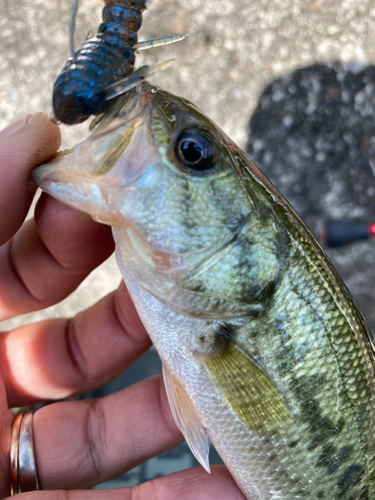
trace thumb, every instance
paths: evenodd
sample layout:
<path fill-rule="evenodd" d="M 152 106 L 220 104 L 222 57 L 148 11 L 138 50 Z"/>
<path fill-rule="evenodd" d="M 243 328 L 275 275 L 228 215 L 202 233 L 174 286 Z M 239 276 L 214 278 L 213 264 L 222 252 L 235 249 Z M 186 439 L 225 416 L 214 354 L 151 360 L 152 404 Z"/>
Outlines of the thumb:
<path fill-rule="evenodd" d="M 14 235 L 24 221 L 35 192 L 35 187 L 29 179 L 31 170 L 52 156 L 57 150 L 60 144 L 60 133 L 59 128 L 48 120 L 47 116 L 41 113 L 37 113 L 23 118 L 8 127 L 0 133 L 0 246 Z"/>

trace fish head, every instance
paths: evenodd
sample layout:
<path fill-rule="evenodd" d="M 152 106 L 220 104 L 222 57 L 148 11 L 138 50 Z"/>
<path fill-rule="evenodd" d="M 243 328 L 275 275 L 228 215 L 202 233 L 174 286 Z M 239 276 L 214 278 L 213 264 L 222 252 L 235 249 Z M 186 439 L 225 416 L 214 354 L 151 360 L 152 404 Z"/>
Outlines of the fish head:
<path fill-rule="evenodd" d="M 120 265 L 146 290 L 178 312 L 195 317 L 205 318 L 238 316 L 240 310 L 252 314 L 260 310 L 265 289 L 278 280 L 279 266 L 276 248 L 280 246 L 278 231 L 274 231 L 274 221 L 265 208 L 267 204 L 260 173 L 252 163 L 247 164 L 243 154 L 223 132 L 190 102 L 143 82 L 127 96 L 119 109 L 106 115 L 86 141 L 78 145 L 67 155 L 58 157 L 33 171 L 33 179 L 41 188 L 62 201 L 90 214 L 95 220 L 113 226 Z M 244 270 L 250 267 L 255 275 L 246 277 L 247 284 L 242 283 Z M 252 227 L 252 237 L 248 236 L 248 226 Z"/>

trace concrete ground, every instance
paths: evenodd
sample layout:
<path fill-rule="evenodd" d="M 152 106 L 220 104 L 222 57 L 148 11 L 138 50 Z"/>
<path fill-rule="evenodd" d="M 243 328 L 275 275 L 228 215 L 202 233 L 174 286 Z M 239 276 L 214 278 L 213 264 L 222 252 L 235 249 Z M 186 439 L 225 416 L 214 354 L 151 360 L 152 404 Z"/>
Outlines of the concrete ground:
<path fill-rule="evenodd" d="M 372 146 L 375 142 L 375 132 L 373 128 L 373 75 L 365 67 L 375 63 L 375 4 L 370 0 L 191 0 L 157 0 L 145 14 L 140 40 L 176 33 L 189 33 L 189 39 L 177 45 L 153 50 L 137 58 L 137 65 L 153 63 L 176 57 L 177 61 L 170 69 L 154 77 L 152 81 L 173 93 L 184 96 L 199 106 L 242 147 L 248 147 L 258 163 L 293 203 L 316 233 L 325 216 L 375 218 L 375 180 L 372 167 Z M 71 2 L 54 0 L 0 0 L 0 127 L 25 114 L 40 110 L 50 113 L 52 84 L 69 55 L 68 38 Z M 375 253 L 372 241 L 328 252 L 362 307 L 371 326 L 375 328 L 375 314 L 373 308 L 375 269 Z M 120 276 L 114 261 L 110 259 L 87 279 L 73 295 L 55 308 L 0 324 L 1 329 L 8 329 L 24 322 L 54 315 L 71 315 L 93 303 L 119 283 Z M 132 484 L 194 463 L 184 447 L 144 465 L 120 480 L 121 484 Z M 343 142 L 349 147 L 343 172 L 351 172 L 352 178 L 366 178 L 366 185 L 352 190 L 339 183 L 341 161 L 332 161 L 335 149 L 322 140 L 323 129 L 315 126 L 324 116 L 338 133 L 329 140 L 337 145 Z M 82 0 L 77 24 L 76 44 L 82 43 L 90 29 L 95 32 L 100 21 L 101 0 Z M 353 104 L 349 111 L 355 117 L 353 129 L 366 121 L 360 144 L 346 140 L 348 130 L 342 127 L 343 116 L 338 106 L 348 107 L 344 90 L 351 92 Z M 312 110 L 310 114 L 317 120 L 305 137 L 298 138 L 299 125 L 290 127 L 290 119 L 295 120 L 300 105 Z M 85 127 L 68 129 L 64 127 L 64 144 L 73 144 L 85 137 Z M 327 118 L 327 102 L 332 100 L 332 85 L 326 83 L 323 76 L 329 72 L 340 95 L 331 116 Z M 296 139 L 311 142 L 314 167 L 320 168 L 321 176 L 311 174 L 309 156 L 303 152 Z M 153 351 L 148 359 L 136 367 L 137 373 L 146 373 L 146 365 L 156 372 L 161 368 Z M 320 63 L 323 69 L 309 71 L 301 78 L 291 75 L 295 70 Z M 304 204 L 301 196 L 310 185 L 314 194 L 324 185 L 324 197 L 312 195 Z M 294 78 L 305 93 L 294 96 L 286 91 Z M 115 383 L 115 388 L 131 382 L 139 376 L 130 373 Z M 331 154 L 329 168 L 325 169 L 325 159 L 322 155 L 328 149 Z M 334 61 L 344 64 L 343 69 L 328 69 Z M 364 148 L 367 154 L 359 156 L 352 152 Z M 344 83 L 338 75 L 344 71 L 348 76 Z M 329 88 L 328 93 L 322 95 L 319 89 Z M 250 138 L 249 133 L 250 117 L 252 117 Z M 317 105 L 309 108 L 315 98 Z"/>
<path fill-rule="evenodd" d="M 245 146 L 248 120 L 265 85 L 274 79 L 295 69 L 316 62 L 330 62 L 334 61 L 368 63 L 375 59 L 375 36 L 373 28 L 375 19 L 375 6 L 371 0 L 323 0 L 317 1 L 297 0 L 156 0 L 144 15 L 144 22 L 139 38 L 144 39 L 175 33 L 188 33 L 190 37 L 187 41 L 172 47 L 156 49 L 137 59 L 139 64 L 177 57 L 177 63 L 170 69 L 152 80 L 170 91 L 190 99 L 200 107 L 239 144 Z M 39 110 L 49 112 L 51 106 L 51 91 L 54 80 L 69 55 L 68 34 L 72 1 L 44 0 L 0 0 L 0 94 L 2 101 L 0 108 L 0 127 L 21 114 Z M 76 33 L 77 45 L 85 39 L 89 31 L 95 32 L 100 21 L 102 0 L 81 0 Z"/>

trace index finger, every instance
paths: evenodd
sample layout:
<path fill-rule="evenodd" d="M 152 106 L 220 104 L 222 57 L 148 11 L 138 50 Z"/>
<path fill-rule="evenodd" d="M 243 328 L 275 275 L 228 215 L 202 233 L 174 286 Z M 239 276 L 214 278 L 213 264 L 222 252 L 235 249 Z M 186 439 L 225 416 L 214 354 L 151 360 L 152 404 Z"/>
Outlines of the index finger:
<path fill-rule="evenodd" d="M 0 133 L 0 221 L 0 246 L 8 240 L 15 234 L 23 222 L 26 216 L 36 189 L 29 179 L 32 169 L 52 156 L 58 149 L 61 139 L 59 128 L 48 120 L 47 116 L 41 113 L 37 113 L 23 118 Z"/>

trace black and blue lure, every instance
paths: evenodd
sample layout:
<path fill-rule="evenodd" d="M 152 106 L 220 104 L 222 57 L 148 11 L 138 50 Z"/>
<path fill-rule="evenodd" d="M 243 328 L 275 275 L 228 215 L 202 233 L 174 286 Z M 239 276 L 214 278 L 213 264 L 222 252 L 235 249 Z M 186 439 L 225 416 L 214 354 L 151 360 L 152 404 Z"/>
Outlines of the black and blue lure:
<path fill-rule="evenodd" d="M 75 0 L 72 17 L 71 30 L 71 46 L 72 56 L 68 61 L 54 84 L 53 95 L 53 109 L 56 120 L 71 125 L 81 123 L 92 115 L 98 115 L 107 111 L 113 104 L 113 100 L 156 72 L 166 68 L 173 61 L 169 61 L 153 66 L 144 66 L 134 72 L 135 54 L 138 50 L 142 50 L 175 42 L 183 39 L 186 35 L 178 35 L 137 43 L 137 35 L 142 23 L 142 13 L 153 0 L 105 0 L 105 5 L 102 12 L 102 22 L 96 36 L 87 40 L 75 53 L 73 44 L 75 19 L 79 0 Z"/>

